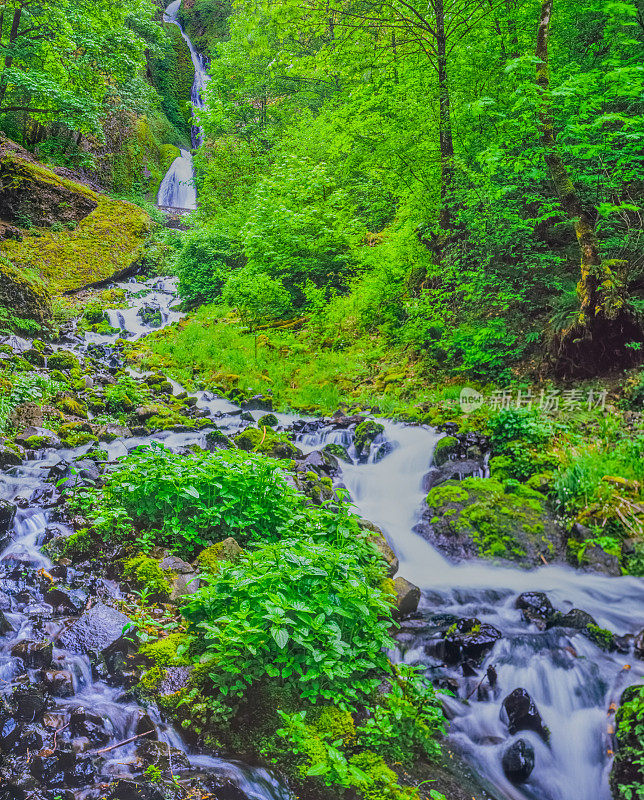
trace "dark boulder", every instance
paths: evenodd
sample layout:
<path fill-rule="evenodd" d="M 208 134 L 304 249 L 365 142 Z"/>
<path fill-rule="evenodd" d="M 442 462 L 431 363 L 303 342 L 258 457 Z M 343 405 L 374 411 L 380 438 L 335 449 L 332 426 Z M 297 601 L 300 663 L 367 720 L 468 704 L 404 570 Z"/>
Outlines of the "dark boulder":
<path fill-rule="evenodd" d="M 13 523 L 17 509 L 15 505 L 3 499 L 0 499 L 0 551 L 6 547 L 10 540 L 9 532 Z"/>
<path fill-rule="evenodd" d="M 524 739 L 518 739 L 509 746 L 502 755 L 502 766 L 505 776 L 514 784 L 520 784 L 527 781 L 535 766 L 535 751 L 531 744 Z"/>
<path fill-rule="evenodd" d="M 401 618 L 412 614 L 417 610 L 421 595 L 420 588 L 400 576 L 394 579 L 395 600 L 394 617 Z"/>
<path fill-rule="evenodd" d="M 243 411 L 249 411 L 258 410 L 270 412 L 273 410 L 273 403 L 272 398 L 259 394 L 258 394 L 242 402 L 241 407 Z"/>
<path fill-rule="evenodd" d="M 30 723 L 38 721 L 46 709 L 47 701 L 47 694 L 44 686 L 40 685 L 24 685 L 20 684 L 14 688 L 11 697 L 11 702 L 15 710 L 15 716 L 17 720 L 26 723 Z"/>
<path fill-rule="evenodd" d="M 502 638 L 501 632 L 489 624 L 480 622 L 477 618 L 464 618 L 457 621 L 447 633 L 444 640 L 444 661 L 449 664 L 461 664 L 465 662 L 481 663 L 485 656 L 494 646 L 497 641 Z"/>
<path fill-rule="evenodd" d="M 46 669 L 52 665 L 53 647 L 52 642 L 48 641 L 44 642 L 36 642 L 28 640 L 22 640 L 15 644 L 11 650 L 11 655 L 16 658 L 20 658 L 27 668 L 40 669 Z"/>
<path fill-rule="evenodd" d="M 64 698 L 72 696 L 74 693 L 72 673 L 67 670 L 46 670 L 41 672 L 40 677 L 44 686 L 51 695 L 57 697 Z"/>
<path fill-rule="evenodd" d="M 524 730 L 531 730 L 538 734 L 547 742 L 549 737 L 549 733 L 543 722 L 540 714 L 530 694 L 524 688 L 517 688 L 503 700 L 502 709 L 502 718 L 506 723 L 512 735 Z"/>
<path fill-rule="evenodd" d="M 59 642 L 60 646 L 74 653 L 95 655 L 102 652 L 121 638 L 124 627 L 130 623 L 129 618 L 122 613 L 102 603 L 98 603 L 79 617 L 60 637 Z"/>
<path fill-rule="evenodd" d="M 552 627 L 556 626 L 578 630 L 584 630 L 590 625 L 597 627 L 597 623 L 591 615 L 580 609 L 571 609 L 566 615 L 556 612 L 549 621 L 548 627 Z"/>
<path fill-rule="evenodd" d="M 541 592 L 528 591 L 523 593 L 518 596 L 515 602 L 515 608 L 520 609 L 524 620 L 529 623 L 534 623 L 542 629 L 555 612 L 553 605 L 545 593 Z"/>

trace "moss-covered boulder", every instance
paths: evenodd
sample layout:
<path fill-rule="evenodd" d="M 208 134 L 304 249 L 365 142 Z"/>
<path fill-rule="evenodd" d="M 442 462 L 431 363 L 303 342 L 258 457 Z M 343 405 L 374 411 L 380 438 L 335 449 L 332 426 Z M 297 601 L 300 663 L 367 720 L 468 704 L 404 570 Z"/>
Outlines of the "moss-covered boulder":
<path fill-rule="evenodd" d="M 284 435 L 277 434 L 269 428 L 261 430 L 253 427 L 249 427 L 234 437 L 234 441 L 239 449 L 249 452 L 257 452 L 277 458 L 284 459 L 293 459 L 303 456 L 302 452 Z"/>
<path fill-rule="evenodd" d="M 5 219 L 14 220 L 21 234 L 0 240 L 0 253 L 10 260 L 21 275 L 32 273 L 44 279 L 48 287 L 55 291 L 74 290 L 125 274 L 143 259 L 145 241 L 150 225 L 150 219 L 146 212 L 132 204 L 97 193 L 67 171 L 64 176 L 38 162 L 28 153 L 7 139 L 0 139 L 0 215 Z"/>
<path fill-rule="evenodd" d="M 205 549 L 201 552 L 195 561 L 195 566 L 199 571 L 211 574 L 215 574 L 225 562 L 233 562 L 239 559 L 244 551 L 233 537 L 228 538 Z"/>
<path fill-rule="evenodd" d="M 19 317 L 31 319 L 40 324 L 44 324 L 51 319 L 52 313 L 51 297 L 42 282 L 38 280 L 35 276 L 17 268 L 0 254 L 0 305 L 9 309 Z"/>
<path fill-rule="evenodd" d="M 629 800 L 639 796 L 638 792 L 644 784 L 644 735 L 642 731 L 642 720 L 644 716 L 644 685 L 636 685 L 626 689 L 621 697 L 619 709 L 616 716 L 616 752 L 610 777 L 610 785 L 614 800 Z"/>
<path fill-rule="evenodd" d="M 47 364 L 48 368 L 54 370 L 68 371 L 74 369 L 79 369 L 80 367 L 79 361 L 76 355 L 71 351 L 60 349 L 48 357 Z"/>
<path fill-rule="evenodd" d="M 515 561 L 525 566 L 540 564 L 563 556 L 564 542 L 562 534 L 548 510 L 543 495 L 516 482 L 502 483 L 494 479 L 468 478 L 462 481 L 451 480 L 431 490 L 427 497 L 427 510 L 419 529 L 439 550 L 455 560 L 477 557 Z"/>
<path fill-rule="evenodd" d="M 451 456 L 455 455 L 459 447 L 459 440 L 451 436 L 446 436 L 439 440 L 435 446 L 434 455 L 434 464 L 437 466 L 442 466 L 445 462 L 449 460 Z"/>
<path fill-rule="evenodd" d="M 369 455 L 372 443 L 378 436 L 384 432 L 384 426 L 372 420 L 365 420 L 357 425 L 354 434 L 354 446 L 358 456 L 361 461 L 366 461 Z"/>

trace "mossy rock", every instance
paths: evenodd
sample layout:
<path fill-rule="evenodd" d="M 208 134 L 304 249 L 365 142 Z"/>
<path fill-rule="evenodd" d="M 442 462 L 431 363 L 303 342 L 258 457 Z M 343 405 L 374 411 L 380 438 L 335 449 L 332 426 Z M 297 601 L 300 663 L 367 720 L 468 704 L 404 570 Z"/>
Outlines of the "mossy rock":
<path fill-rule="evenodd" d="M 459 446 L 459 440 L 451 436 L 446 436 L 439 440 L 435 446 L 434 455 L 434 464 L 437 466 L 441 466 L 447 462 L 451 457 L 457 453 Z"/>
<path fill-rule="evenodd" d="M 289 441 L 287 437 L 283 435 L 277 434 L 268 428 L 261 430 L 253 427 L 249 427 L 235 436 L 234 440 L 237 446 L 241 449 L 248 452 L 257 452 L 277 458 L 282 459 L 292 459 L 303 456 L 301 451 Z"/>
<path fill-rule="evenodd" d="M 137 584 L 153 593 L 155 596 L 165 597 L 169 596 L 171 592 L 171 580 L 176 576 L 169 571 L 162 570 L 159 560 L 143 554 L 139 554 L 126 560 L 124 564 L 124 574 L 128 577 L 132 578 Z"/>
<path fill-rule="evenodd" d="M 340 444 L 332 443 L 328 443 L 323 447 L 323 451 L 324 451 L 345 462 L 350 464 L 353 463 L 351 458 L 346 448 Z"/>
<path fill-rule="evenodd" d="M 260 429 L 264 427 L 269 427 L 273 428 L 278 426 L 279 422 L 276 416 L 272 413 L 268 413 L 259 418 L 257 424 Z"/>
<path fill-rule="evenodd" d="M 56 408 L 68 415 L 85 419 L 87 419 L 88 415 L 87 408 L 78 401 L 70 397 L 65 396 L 56 402 Z"/>
<path fill-rule="evenodd" d="M 48 368 L 54 370 L 69 371 L 73 369 L 79 369 L 80 365 L 79 360 L 73 352 L 65 350 L 59 350 L 49 356 L 47 360 L 47 364 Z"/>
<path fill-rule="evenodd" d="M 236 562 L 244 551 L 233 537 L 228 538 L 205 549 L 201 552 L 195 561 L 196 568 L 210 574 L 215 574 L 225 562 Z"/>
<path fill-rule="evenodd" d="M 515 561 L 525 566 L 535 565 L 561 558 L 564 546 L 563 537 L 547 508 L 542 494 L 516 482 L 502 483 L 496 479 L 468 478 L 462 481 L 449 481 L 431 490 L 427 497 L 428 510 L 426 517 L 430 522 L 421 528 L 426 536 L 443 552 L 455 559 L 478 557 Z"/>
<path fill-rule="evenodd" d="M 31 319 L 42 325 L 46 323 L 51 319 L 53 312 L 50 294 L 43 284 L 33 275 L 29 275 L 23 270 L 19 269 L 4 258 L 0 254 L 0 305 L 10 309 L 19 317 Z"/>
<path fill-rule="evenodd" d="M 368 457 L 371 445 L 377 436 L 384 432 L 384 425 L 368 419 L 357 425 L 354 434 L 354 446 L 358 455 L 362 459 Z"/>
<path fill-rule="evenodd" d="M 140 653 L 151 661 L 157 666 L 165 667 L 170 666 L 184 666 L 190 663 L 185 654 L 179 655 L 177 651 L 183 646 L 188 645 L 189 639 L 184 633 L 174 633 L 155 641 L 144 644 L 140 649 Z"/>
<path fill-rule="evenodd" d="M 53 291 L 60 292 L 77 289 L 127 274 L 143 258 L 144 244 L 151 224 L 148 214 L 133 204 L 99 194 L 83 184 L 59 176 L 13 145 L 11 154 L 7 155 L 5 139 L 0 144 L 0 206 L 4 201 L 6 193 L 1 175 L 10 176 L 11 207 L 17 209 L 21 220 L 27 220 L 31 223 L 22 231 L 22 237 L 0 240 L 0 253 L 7 257 L 20 272 L 20 286 L 24 281 L 23 274 L 28 270 L 43 278 Z M 32 319 L 48 319 L 51 314 L 51 304 L 46 300 L 47 294 L 38 293 L 38 303 L 33 302 L 33 292 L 17 292 L 16 301 L 9 306 L 18 309 L 27 299 L 32 299 Z M 64 222 L 69 219 L 79 222 L 73 229 L 53 230 L 52 222 Z M 16 296 L 15 278 L 9 281 L 10 292 Z"/>
<path fill-rule="evenodd" d="M 615 757 L 610 775 L 610 786 L 614 800 L 631 800 L 639 796 L 638 791 L 644 783 L 644 737 L 641 730 L 641 722 L 644 711 L 644 685 L 634 685 L 625 690 L 620 699 L 620 706 L 616 715 L 616 739 L 617 745 Z"/>

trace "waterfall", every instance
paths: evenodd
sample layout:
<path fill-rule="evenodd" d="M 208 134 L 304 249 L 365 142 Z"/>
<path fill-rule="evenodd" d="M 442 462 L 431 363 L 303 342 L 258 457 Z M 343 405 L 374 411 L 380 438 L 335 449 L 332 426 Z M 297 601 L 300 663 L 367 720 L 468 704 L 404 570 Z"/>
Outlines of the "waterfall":
<path fill-rule="evenodd" d="M 157 205 L 161 207 L 193 210 L 197 208 L 197 198 L 194 183 L 194 169 L 192 156 L 189 151 L 182 149 L 181 154 L 175 159 L 163 180 L 159 189 L 157 200 Z M 189 37 L 183 29 L 177 18 L 181 4 L 181 0 L 173 0 L 166 9 L 163 16 L 164 22 L 177 25 L 190 51 L 191 57 L 195 72 L 194 80 L 191 92 L 191 102 L 195 108 L 204 108 L 203 92 L 209 80 L 203 57 L 198 53 Z M 191 129 L 192 144 L 195 149 L 203 143 L 202 129 L 194 124 Z"/>

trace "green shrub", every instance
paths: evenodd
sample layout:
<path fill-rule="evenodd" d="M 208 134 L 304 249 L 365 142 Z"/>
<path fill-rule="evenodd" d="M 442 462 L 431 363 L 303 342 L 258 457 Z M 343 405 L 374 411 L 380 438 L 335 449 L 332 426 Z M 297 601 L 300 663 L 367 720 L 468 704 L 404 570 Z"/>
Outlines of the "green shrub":
<path fill-rule="evenodd" d="M 205 651 L 202 662 L 208 659 L 212 667 L 209 677 L 215 690 L 223 696 L 244 697 L 250 685 L 273 679 L 285 686 L 292 685 L 304 700 L 317 702 L 323 699 L 356 703 L 362 701 L 377 687 L 381 674 L 388 671 L 388 661 L 384 649 L 393 646 L 388 631 L 391 621 L 389 596 L 375 585 L 374 577 L 381 568 L 363 540 L 357 539 L 354 545 L 346 538 L 342 550 L 326 541 L 292 539 L 262 546 L 241 556 L 237 563 L 224 565 L 182 610 Z"/>
<path fill-rule="evenodd" d="M 239 245 L 235 242 L 215 229 L 200 228 L 188 233 L 177 261 L 177 269 L 179 277 L 179 294 L 188 305 L 193 307 L 218 298 L 231 270 L 240 266 L 243 262 Z"/>

